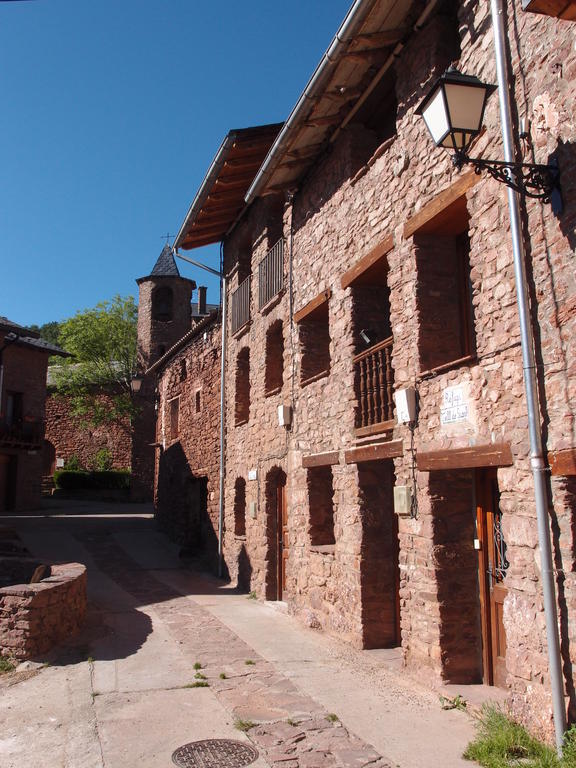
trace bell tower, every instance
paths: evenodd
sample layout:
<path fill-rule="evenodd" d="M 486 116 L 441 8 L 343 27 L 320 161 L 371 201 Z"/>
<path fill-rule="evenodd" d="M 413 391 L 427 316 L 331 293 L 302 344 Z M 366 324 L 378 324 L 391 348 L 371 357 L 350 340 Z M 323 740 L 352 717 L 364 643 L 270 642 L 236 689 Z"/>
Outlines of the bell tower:
<path fill-rule="evenodd" d="M 191 307 L 192 290 L 196 288 L 196 283 L 192 280 L 181 277 L 170 246 L 166 243 L 150 275 L 136 279 L 139 287 L 138 322 L 138 369 L 144 371 L 157 360 L 189 330 L 192 322 Z"/>

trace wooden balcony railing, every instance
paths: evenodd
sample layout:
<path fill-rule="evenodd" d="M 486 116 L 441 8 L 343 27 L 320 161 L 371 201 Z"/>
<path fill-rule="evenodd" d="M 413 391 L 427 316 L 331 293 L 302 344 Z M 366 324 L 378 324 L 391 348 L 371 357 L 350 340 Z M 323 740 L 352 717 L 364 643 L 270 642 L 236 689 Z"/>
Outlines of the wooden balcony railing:
<path fill-rule="evenodd" d="M 250 319 L 250 293 L 251 279 L 249 275 L 239 286 L 232 295 L 231 315 L 232 333 L 234 333 L 248 323 Z"/>
<path fill-rule="evenodd" d="M 277 295 L 282 290 L 284 279 L 284 242 L 282 237 L 268 252 L 259 265 L 259 309 L 261 309 Z"/>
<path fill-rule="evenodd" d="M 45 428 L 44 421 L 20 421 L 16 423 L 9 424 L 4 421 L 0 421 L 0 445 L 16 447 L 25 447 L 29 448 L 38 447 L 42 444 Z"/>
<path fill-rule="evenodd" d="M 354 357 L 356 388 L 358 404 L 356 427 L 361 428 L 369 427 L 391 421 L 394 417 L 393 386 L 393 373 L 391 361 L 393 338 L 389 337 Z"/>

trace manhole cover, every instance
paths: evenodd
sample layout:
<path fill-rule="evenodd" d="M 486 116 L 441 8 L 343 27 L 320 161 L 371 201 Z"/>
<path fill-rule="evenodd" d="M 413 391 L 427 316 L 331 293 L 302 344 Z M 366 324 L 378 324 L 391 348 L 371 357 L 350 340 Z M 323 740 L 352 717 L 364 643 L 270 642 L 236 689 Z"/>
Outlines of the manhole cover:
<path fill-rule="evenodd" d="M 257 759 L 259 754 L 255 748 L 243 742 L 225 739 L 209 739 L 186 744 L 177 749 L 172 755 L 172 762 L 180 768 L 238 768 L 249 765 Z"/>

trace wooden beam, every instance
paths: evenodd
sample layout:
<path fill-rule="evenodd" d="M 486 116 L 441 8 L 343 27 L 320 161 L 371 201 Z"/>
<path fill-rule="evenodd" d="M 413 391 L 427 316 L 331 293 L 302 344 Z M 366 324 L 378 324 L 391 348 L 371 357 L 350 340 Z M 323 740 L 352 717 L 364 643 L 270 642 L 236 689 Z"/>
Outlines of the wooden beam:
<path fill-rule="evenodd" d="M 554 476 L 572 476 L 576 475 L 576 447 L 562 450 L 550 452 L 548 455 L 548 459 L 553 477 Z"/>
<path fill-rule="evenodd" d="M 465 193 L 480 181 L 481 176 L 472 171 L 459 177 L 456 182 L 436 196 L 417 213 L 405 222 L 403 235 L 407 239 L 418 232 L 439 233 L 437 218 L 444 214 L 447 219 L 454 218 L 453 213 L 457 210 L 453 206 L 459 209 L 466 203 Z M 458 234 L 450 232 L 446 229 L 445 234 Z"/>
<path fill-rule="evenodd" d="M 393 234 L 388 234 L 381 242 L 366 255 L 359 260 L 354 266 L 345 272 L 341 279 L 342 288 L 344 289 L 354 284 L 369 269 L 376 266 L 380 261 L 385 261 L 384 266 L 387 270 L 387 261 L 385 257 L 394 248 L 394 239 Z"/>
<path fill-rule="evenodd" d="M 573 0 L 522 0 L 522 4 L 523 10 L 555 17 L 567 20 L 572 20 L 576 19 L 576 2 Z"/>
<path fill-rule="evenodd" d="M 339 464 L 339 451 L 334 451 L 330 452 L 311 454 L 302 457 L 302 468 L 308 468 L 326 466 L 331 466 Z"/>
<path fill-rule="evenodd" d="M 359 34 L 354 37 L 354 41 L 363 44 L 369 44 L 373 43 L 376 47 L 383 47 L 396 44 L 396 43 L 401 41 L 410 30 L 408 27 L 400 27 L 398 28 L 379 32 Z"/>
<path fill-rule="evenodd" d="M 326 289 L 319 294 L 293 315 L 294 322 L 298 323 L 307 318 L 321 307 L 328 302 L 331 296 L 331 289 Z"/>
<path fill-rule="evenodd" d="M 509 443 L 500 443 L 456 449 L 450 449 L 428 452 L 417 452 L 416 457 L 417 470 L 424 471 L 432 471 L 458 469 L 466 469 L 480 467 L 488 467 L 511 466 L 514 462 L 512 451 Z"/>
<path fill-rule="evenodd" d="M 312 128 L 326 126 L 324 125 L 329 125 L 335 122 L 338 122 L 343 119 L 343 115 L 340 112 L 329 115 L 324 115 L 316 117 L 311 117 L 303 123 L 304 127 Z"/>
<path fill-rule="evenodd" d="M 389 459 L 402 456 L 403 454 L 403 440 L 399 439 L 390 441 L 362 446 L 345 451 L 345 464 L 359 463 L 369 461 Z"/>

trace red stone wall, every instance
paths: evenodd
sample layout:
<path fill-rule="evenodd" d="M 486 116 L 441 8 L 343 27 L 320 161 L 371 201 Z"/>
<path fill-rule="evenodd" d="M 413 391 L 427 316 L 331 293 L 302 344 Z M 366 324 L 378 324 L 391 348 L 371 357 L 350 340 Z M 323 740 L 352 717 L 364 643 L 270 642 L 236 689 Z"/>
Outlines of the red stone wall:
<path fill-rule="evenodd" d="M 23 396 L 23 417 L 25 425 L 38 424 L 38 434 L 42 434 L 45 415 L 46 375 L 48 354 L 14 344 L 7 347 L 3 352 L 4 374 L 2 400 L 0 407 L 3 416 L 6 406 L 6 392 L 21 392 Z M 18 512 L 37 508 L 40 502 L 42 467 L 42 455 L 38 444 L 20 447 L 0 442 L 0 461 L 8 463 L 10 473 L 15 466 L 16 475 L 14 491 L 15 505 L 11 511 Z M 4 511 L 6 489 L 3 482 L 0 478 L 0 512 Z M 0 347 L 4 344 L 5 334 L 0 333 Z"/>
<path fill-rule="evenodd" d="M 475 357 L 427 375 L 421 351 L 425 324 L 433 311 L 439 337 L 454 307 L 445 288 L 423 295 L 420 278 L 434 267 L 417 236 L 405 234 L 404 224 L 437 195 L 460 178 L 447 153 L 433 148 L 424 124 L 413 112 L 432 80 L 461 52 L 459 68 L 492 83 L 496 79 L 487 3 L 459 2 L 457 23 L 447 15 L 435 19 L 414 35 L 397 60 L 397 134 L 365 168 L 362 153 L 352 151 L 365 136 L 365 130 L 348 126 L 314 167 L 284 212 L 284 236 L 292 254 L 292 305 L 286 293 L 265 313 L 256 308 L 257 266 L 267 249 L 268 210 L 266 200 L 259 200 L 225 245 L 225 269 L 230 278 L 229 301 L 236 286 L 236 254 L 249 238 L 252 245 L 252 322 L 231 340 L 227 358 L 226 559 L 233 577 L 240 561 L 249 563 L 250 588 L 269 597 L 275 511 L 266 498 L 266 478 L 276 466 L 287 471 L 289 527 L 286 598 L 291 610 L 309 624 L 339 635 L 358 645 L 366 644 L 366 603 L 363 579 L 369 554 L 362 531 L 368 496 L 360 491 L 364 467 L 345 463 L 344 451 L 359 444 L 393 438 L 403 440 L 404 455 L 394 460 L 395 483 L 414 489 L 418 516 L 398 519 L 401 643 L 409 671 L 433 679 L 479 679 L 479 650 L 476 559 L 473 547 L 473 504 L 466 478 L 414 470 L 418 453 L 509 442 L 515 464 L 497 469 L 508 561 L 504 615 L 508 649 L 506 659 L 513 711 L 535 730 L 549 733 L 551 714 L 537 537 L 508 214 L 505 187 L 484 176 L 467 192 L 470 278 L 475 340 Z M 527 265 L 535 320 L 544 431 L 548 450 L 575 447 L 575 366 L 576 280 L 573 262 L 576 224 L 576 123 L 574 25 L 521 12 L 520 3 L 509 3 L 508 27 L 519 116 L 530 119 L 536 160 L 543 161 L 555 150 L 561 162 L 565 210 L 558 219 L 541 203 L 529 202 L 523 214 L 530 241 Z M 419 413 L 413 439 L 407 426 L 396 426 L 391 434 L 359 440 L 354 432 L 355 391 L 352 358 L 358 352 L 359 308 L 351 288 L 342 289 L 340 276 L 390 234 L 395 238 L 388 270 L 395 389 L 413 385 L 418 391 Z M 575 661 L 574 487 L 567 479 L 550 480 L 551 509 L 560 591 L 560 612 L 565 668 Z M 340 463 L 333 467 L 335 551 L 319 552 L 309 544 L 310 511 L 304 455 L 337 451 Z M 332 292 L 328 305 L 330 372 L 303 387 L 303 331 L 288 318 L 327 288 Z M 285 321 L 284 382 L 279 394 L 265 398 L 264 355 L 267 327 L 276 320 Z M 250 415 L 248 423 L 234 427 L 234 380 L 238 351 L 250 347 Z M 502 156 L 497 98 L 492 97 L 485 116 L 486 131 L 474 147 L 474 155 Z M 440 413 L 446 388 L 459 386 L 468 405 L 468 417 L 454 424 L 441 424 Z M 247 509 L 254 502 L 254 514 L 247 514 L 246 537 L 233 537 L 234 486 L 238 477 L 246 480 Z M 288 432 L 276 423 L 276 405 L 293 405 L 293 425 Z M 455 344 L 443 338 L 443 358 L 452 356 Z M 574 707 L 574 682 L 567 678 L 567 693 Z M 440 529 L 451 516 L 459 537 L 451 527 Z M 459 627 L 458 615 L 466 615 L 466 626 Z"/>
<path fill-rule="evenodd" d="M 221 351 L 221 325 L 214 321 L 199 330 L 184 348 L 173 356 L 168 364 L 158 375 L 157 443 L 155 487 L 156 516 L 160 526 L 190 554 L 202 554 L 212 568 L 216 565 L 219 504 L 220 381 Z M 178 435 L 171 437 L 171 404 L 179 398 L 178 415 Z"/>
<path fill-rule="evenodd" d="M 68 399 L 50 391 L 46 401 L 46 440 L 50 442 L 55 450 L 55 459 L 63 459 L 65 463 L 73 456 L 78 457 L 83 466 L 88 467 L 98 450 L 105 448 L 109 450 L 113 460 L 113 469 L 130 468 L 132 464 L 132 445 L 131 426 L 128 418 L 119 423 L 104 424 L 96 427 L 83 423 L 80 418 L 72 414 Z M 102 395 L 101 399 L 106 402 L 107 395 Z"/>
<path fill-rule="evenodd" d="M 57 644 L 77 633 L 82 625 L 86 610 L 86 569 L 84 565 L 75 563 L 51 566 L 52 575 L 38 583 L 12 586 L 0 588 L 0 654 L 20 661 L 40 657 Z"/>
<path fill-rule="evenodd" d="M 138 325 L 138 354 L 139 368 L 144 371 L 158 359 L 176 343 L 191 328 L 191 300 L 193 283 L 189 279 L 173 277 L 153 277 L 139 281 Z M 156 320 L 153 315 L 153 307 L 154 291 L 163 287 L 169 288 L 173 291 L 172 308 L 172 319 L 168 321 Z"/>

